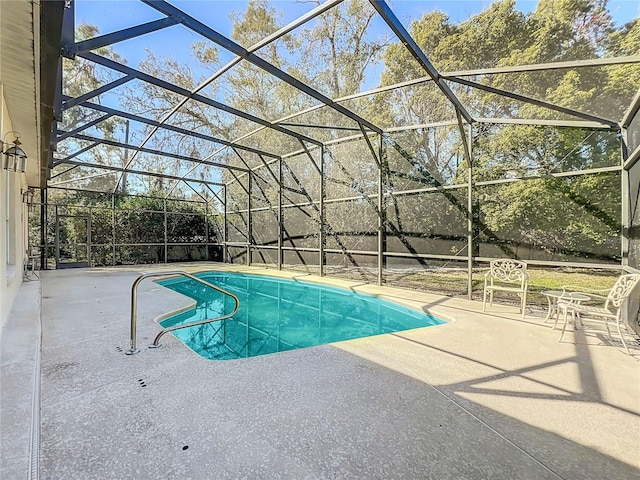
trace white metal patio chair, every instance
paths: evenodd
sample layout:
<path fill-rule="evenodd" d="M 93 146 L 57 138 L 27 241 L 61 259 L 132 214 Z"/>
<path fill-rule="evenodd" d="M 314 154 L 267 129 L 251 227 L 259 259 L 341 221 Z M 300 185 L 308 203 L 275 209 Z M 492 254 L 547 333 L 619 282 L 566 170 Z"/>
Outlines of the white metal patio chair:
<path fill-rule="evenodd" d="M 626 304 L 635 288 L 640 282 L 640 274 L 625 274 L 620 276 L 606 296 L 596 294 L 589 292 L 587 295 L 593 299 L 603 302 L 603 306 L 577 303 L 560 299 L 558 302 L 559 311 L 562 311 L 564 320 L 563 326 L 559 341 L 561 341 L 565 332 L 568 321 L 569 313 L 574 319 L 578 317 L 583 325 L 585 319 L 602 323 L 605 325 L 608 334 L 612 339 L 609 327 L 609 322 L 615 322 L 619 336 L 627 354 L 631 354 L 624 338 L 621 329 L 622 312 Z"/>
<path fill-rule="evenodd" d="M 23 265 L 23 280 L 35 280 L 31 277 L 35 277 L 35 279 L 39 279 L 39 275 L 36 272 L 38 260 L 38 256 L 29 248 L 25 253 Z"/>
<path fill-rule="evenodd" d="M 489 305 L 493 305 L 493 296 L 495 291 L 501 291 L 515 293 L 521 297 L 521 310 L 522 318 L 525 318 L 525 313 L 529 276 L 527 272 L 527 264 L 521 261 L 509 259 L 498 259 L 490 261 L 490 269 L 484 276 L 483 307 L 483 312 L 486 311 L 487 294 L 489 294 Z"/>

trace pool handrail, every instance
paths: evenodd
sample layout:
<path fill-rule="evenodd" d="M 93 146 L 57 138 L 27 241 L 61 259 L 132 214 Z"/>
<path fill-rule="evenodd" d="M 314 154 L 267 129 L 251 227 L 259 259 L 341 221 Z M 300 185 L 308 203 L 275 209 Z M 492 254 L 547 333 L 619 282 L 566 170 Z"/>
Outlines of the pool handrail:
<path fill-rule="evenodd" d="M 214 318 L 199 320 L 184 324 L 175 325 L 171 327 L 163 329 L 155 338 L 151 347 L 159 347 L 158 341 L 165 333 L 180 329 L 212 322 L 224 320 L 231 317 L 236 314 L 239 308 L 240 302 L 238 297 L 230 292 L 183 271 L 170 271 L 168 272 L 153 272 L 140 275 L 134 282 L 131 289 L 131 319 L 130 342 L 130 349 L 124 353 L 127 355 L 133 355 L 140 352 L 136 345 L 137 325 L 137 287 L 144 279 L 152 277 L 160 277 L 183 276 L 209 287 L 233 298 L 235 303 L 234 310 L 229 314 Z"/>

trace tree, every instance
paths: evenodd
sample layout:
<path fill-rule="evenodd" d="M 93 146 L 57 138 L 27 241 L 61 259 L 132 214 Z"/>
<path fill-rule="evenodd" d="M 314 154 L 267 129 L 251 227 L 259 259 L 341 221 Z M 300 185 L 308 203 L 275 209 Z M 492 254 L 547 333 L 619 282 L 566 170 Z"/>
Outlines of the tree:
<path fill-rule="evenodd" d="M 62 93 L 74 99 L 119 78 L 114 72 L 89 61 L 79 58 L 72 60 L 63 57 Z M 108 190 L 113 189 L 115 173 L 97 169 L 88 172 L 81 169 L 70 169 L 61 175 L 58 181 L 73 182 L 76 186 L 96 190 Z M 126 150 L 105 144 L 98 148 L 92 148 L 80 156 L 80 160 L 99 165 L 122 166 L 126 163 Z M 104 115 L 105 114 L 83 106 L 75 106 L 64 110 L 62 121 L 57 127 L 61 130 L 70 132 Z M 109 116 L 90 129 L 80 133 L 112 141 L 124 141 L 123 136 L 127 128 L 125 120 Z M 62 158 L 91 145 L 91 141 L 68 137 L 57 144 L 57 158 Z M 76 40 L 80 41 L 95 37 L 100 33 L 97 27 L 83 22 L 76 29 Z M 119 62 L 125 62 L 111 47 L 101 47 L 95 53 Z M 90 99 L 92 103 L 102 104 L 105 94 Z M 61 168 L 68 169 L 64 164 Z"/>
<path fill-rule="evenodd" d="M 445 14 L 433 11 L 411 25 L 411 34 L 439 71 L 593 58 L 623 51 L 620 31 L 614 28 L 604 2 L 587 0 L 541 1 L 535 11 L 527 15 L 517 12 L 513 0 L 492 3 L 490 8 L 458 25 L 451 24 Z M 517 182 L 480 189 L 479 218 L 483 232 L 482 239 L 491 243 L 522 244 L 553 254 L 561 252 L 582 256 L 612 254 L 620 228 L 616 212 L 619 207 L 616 175 L 604 174 L 564 179 Z M 474 177 L 476 181 L 508 179 L 616 165 L 619 161 L 619 144 L 613 133 L 552 127 L 480 125 L 474 128 Z M 565 69 L 551 72 L 484 76 L 474 80 L 494 87 L 614 119 L 621 118 L 628 94 L 612 101 L 593 85 L 603 85 L 605 91 L 628 91 L 632 87 L 613 69 Z M 401 145 L 407 153 L 395 162 L 389 181 L 391 188 L 410 179 L 426 185 L 442 179 L 441 172 L 452 171 L 449 182 L 464 183 L 467 178 L 467 164 L 461 161 L 461 138 L 453 126 L 419 131 Z M 422 123 L 454 118 L 451 107 L 431 81 L 395 91 L 379 101 L 375 111 L 394 111 L 397 123 Z M 523 103 L 490 93 L 451 83 L 453 90 L 474 117 L 559 118 L 557 112 L 536 105 Z M 384 57 L 386 67 L 382 82 L 389 84 L 418 78 L 425 75 L 402 45 L 396 44 L 388 49 Z M 446 215 L 446 210 L 434 214 L 426 203 L 405 219 L 405 226 L 427 216 Z M 632 32 L 634 26 L 625 26 L 621 31 Z M 450 197 L 451 205 L 461 205 Z"/>
<path fill-rule="evenodd" d="M 517 255 L 516 249 L 530 249 L 526 254 L 558 258 L 595 256 L 612 259 L 620 229 L 617 174 L 571 175 L 577 171 L 619 165 L 618 141 L 612 131 L 502 124 L 473 124 L 473 182 L 502 182 L 478 187 L 472 214 L 479 228 L 474 235 L 490 253 L 497 244 L 504 254 Z M 347 198 L 330 204 L 326 230 L 335 249 L 366 249 L 377 231 L 378 205 L 378 160 L 383 174 L 389 244 L 413 253 L 463 251 L 466 240 L 468 167 L 458 126 L 453 124 L 382 135 L 387 158 L 374 159 L 380 138 L 359 139 L 329 148 L 324 165 L 327 199 Z M 461 23 L 452 22 L 443 12 L 429 12 L 409 26 L 411 35 L 440 72 L 637 54 L 640 48 L 640 29 L 638 20 L 618 29 L 612 22 L 605 0 L 542 0 L 531 14 L 517 11 L 515 0 L 502 0 Z M 382 60 L 381 86 L 415 80 L 427 74 L 405 46 L 371 29 L 376 13 L 367 1 L 350 0 L 332 8 L 307 25 L 255 51 L 258 56 L 334 100 L 368 87 L 367 74 Z M 220 51 L 206 42 L 194 43 L 191 58 L 175 59 L 149 53 L 139 69 L 192 91 L 214 76 L 198 93 L 269 122 L 287 118 L 285 127 L 325 142 L 360 131 L 360 124 L 326 106 L 293 115 L 318 101 L 244 59 L 223 74 Z M 540 72 L 475 75 L 469 79 L 482 85 L 618 121 L 638 85 L 637 67 L 619 67 L 561 68 Z M 280 155 L 310 147 L 294 137 L 243 118 L 146 83 L 142 89 L 128 89 L 126 102 L 130 110 L 183 128 Z M 160 159 L 139 153 L 138 160 L 151 170 L 182 175 L 192 171 L 203 178 L 221 178 L 227 185 L 228 210 L 243 210 L 250 203 L 265 209 L 252 220 L 277 226 L 279 195 L 279 164 L 263 165 L 272 159 L 240 149 L 217 150 L 216 161 L 254 170 L 250 179 L 228 169 L 218 174 L 194 162 Z M 457 117 L 453 106 L 431 80 L 341 103 L 382 128 L 450 121 Z M 305 203 L 285 213 L 284 234 L 289 241 L 315 242 L 319 227 L 319 152 L 313 151 L 282 160 L 284 204 Z M 446 79 L 447 84 L 474 118 L 565 119 L 565 114 L 536 102 L 523 101 Z M 267 0 L 251 0 L 245 11 L 231 15 L 233 40 L 248 49 L 280 28 L 281 15 Z M 216 150 L 212 142 L 160 129 L 149 141 L 149 146 L 201 159 Z M 239 212 L 229 217 L 232 238 L 243 241 L 249 236 L 248 216 Z M 253 228 L 257 241 L 273 242 L 281 232 Z M 172 188 L 152 179 L 144 189 Z M 406 192 L 432 186 L 428 195 Z M 551 178 L 515 182 L 531 176 Z"/>

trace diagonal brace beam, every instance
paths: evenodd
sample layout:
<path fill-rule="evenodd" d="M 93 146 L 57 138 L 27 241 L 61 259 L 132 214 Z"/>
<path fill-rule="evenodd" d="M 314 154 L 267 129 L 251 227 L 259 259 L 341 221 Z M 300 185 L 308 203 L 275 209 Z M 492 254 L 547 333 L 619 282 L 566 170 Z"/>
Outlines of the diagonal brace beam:
<path fill-rule="evenodd" d="M 157 78 L 150 75 L 91 52 L 87 52 L 79 55 L 83 58 L 125 74 L 133 76 L 143 81 L 172 92 L 205 104 L 228 113 L 251 121 L 288 135 L 320 146 L 321 142 L 275 124 L 261 118 L 256 117 L 246 112 L 234 108 L 198 94 L 196 94 L 186 89 Z"/>
<path fill-rule="evenodd" d="M 639 89 L 626 112 L 621 122 L 621 128 L 628 128 L 631 122 L 635 117 L 640 109 L 640 89 Z"/>
<path fill-rule="evenodd" d="M 576 110 L 518 94 L 491 86 L 468 80 L 455 77 L 443 77 L 450 81 L 475 88 L 499 95 L 514 99 L 522 102 L 531 104 L 553 110 L 580 118 L 601 123 L 606 124 L 612 127 L 616 127 L 617 123 L 611 120 L 581 112 Z"/>
<path fill-rule="evenodd" d="M 181 24 L 228 50 L 238 56 L 245 59 L 251 63 L 324 104 L 355 121 L 380 134 L 383 132 L 380 128 L 302 82 L 290 75 L 228 38 L 224 36 L 163 0 L 141 0 L 146 4 L 168 16 L 179 20 Z"/>
<path fill-rule="evenodd" d="M 279 155 L 274 154 L 257 149 L 236 144 L 232 142 L 208 135 L 178 127 L 168 124 L 164 124 L 159 121 L 143 117 L 119 110 L 101 105 L 88 102 L 83 102 L 82 106 L 107 113 L 134 121 L 168 130 L 198 138 L 215 143 L 229 147 L 237 148 L 243 150 L 273 158 L 279 158 Z"/>
<path fill-rule="evenodd" d="M 95 139 L 98 141 L 95 141 L 91 144 L 69 155 L 63 159 L 53 159 L 52 163 L 52 167 L 54 167 L 59 164 L 66 160 L 68 160 L 80 155 L 88 151 L 101 144 L 101 140 Z"/>
<path fill-rule="evenodd" d="M 182 178 L 171 174 L 135 170 L 129 170 L 126 172 L 137 175 L 150 176 L 160 178 L 165 178 L 171 180 L 183 180 L 192 182 L 217 186 L 224 186 L 223 184 L 202 179 Z M 87 167 L 110 171 L 118 172 L 122 172 L 122 167 L 100 164 L 70 160 L 63 160 L 58 162 L 61 164 L 68 164 L 78 166 Z"/>
<path fill-rule="evenodd" d="M 245 173 L 247 170 L 242 168 L 216 162 L 212 162 L 173 153 L 147 148 L 140 148 L 141 152 L 180 160 L 184 160 L 226 169 L 231 170 L 237 170 Z M 101 139 L 94 137 L 80 134 L 76 134 L 72 137 L 82 140 L 89 141 L 126 149 L 137 149 L 138 147 L 113 140 Z"/>
<path fill-rule="evenodd" d="M 310 161 L 318 173 L 322 176 L 322 172 L 320 168 L 317 164 L 313 157 L 313 156 L 307 147 L 303 142 L 300 142 L 304 151 L 308 157 Z M 364 129 L 361 124 L 360 126 L 364 132 Z"/>
<path fill-rule="evenodd" d="M 128 82 L 134 78 L 134 77 L 128 75 L 100 87 L 92 91 L 75 98 L 71 97 L 67 97 L 67 100 L 63 101 L 62 106 L 63 111 L 80 104 L 88 100 Z"/>
<path fill-rule="evenodd" d="M 77 134 L 95 125 L 112 117 L 112 114 L 106 114 L 102 116 L 87 123 L 80 126 L 72 131 L 66 132 L 60 135 L 56 138 L 56 142 L 60 142 L 66 138 L 75 136 Z"/>
<path fill-rule="evenodd" d="M 167 17 L 161 19 L 121 30 L 75 43 L 71 53 L 75 55 L 93 50 L 109 45 L 120 42 L 146 34 L 175 25 L 179 23 L 176 19 Z"/>

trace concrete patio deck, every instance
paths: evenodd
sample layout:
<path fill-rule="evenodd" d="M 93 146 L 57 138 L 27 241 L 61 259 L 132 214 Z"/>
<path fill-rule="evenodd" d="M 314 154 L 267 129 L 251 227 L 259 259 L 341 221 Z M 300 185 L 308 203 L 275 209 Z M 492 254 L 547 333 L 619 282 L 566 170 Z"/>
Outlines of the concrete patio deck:
<path fill-rule="evenodd" d="M 218 264 L 187 264 L 121 268 L 100 268 L 41 272 L 41 280 L 24 283 L 1 339 L 1 479 L 21 479 L 28 475 L 49 479 L 303 479 L 560 479 L 640 479 L 640 347 L 633 345 L 631 357 L 620 347 L 589 331 L 570 332 L 558 343 L 559 333 L 543 322 L 542 311 L 521 320 L 515 308 L 497 305 L 483 315 L 480 302 L 325 279 L 316 279 L 374 294 L 425 310 L 450 322 L 443 325 L 240 360 L 211 362 L 198 356 L 169 334 L 163 338 L 163 347 L 127 357 L 123 352 L 129 347 L 130 287 L 139 273 L 160 270 L 197 271 L 219 269 L 271 274 L 310 280 L 308 275 Z M 147 280 L 140 287 L 138 341 L 144 347 L 159 330 L 155 317 L 190 304 L 190 300 Z M 40 401 L 40 418 L 32 416 L 34 394 Z M 34 460 L 32 445 L 39 445 L 39 463 Z"/>

